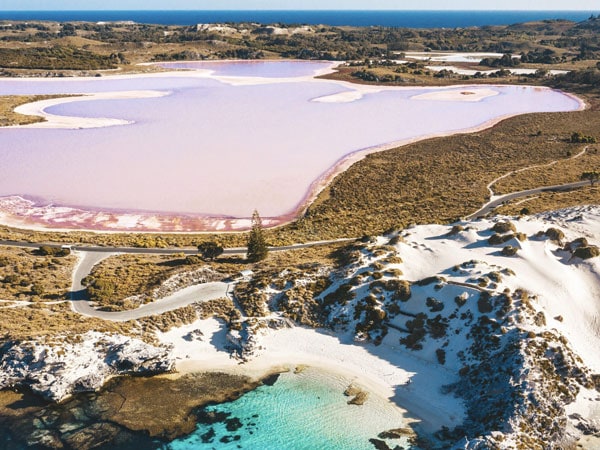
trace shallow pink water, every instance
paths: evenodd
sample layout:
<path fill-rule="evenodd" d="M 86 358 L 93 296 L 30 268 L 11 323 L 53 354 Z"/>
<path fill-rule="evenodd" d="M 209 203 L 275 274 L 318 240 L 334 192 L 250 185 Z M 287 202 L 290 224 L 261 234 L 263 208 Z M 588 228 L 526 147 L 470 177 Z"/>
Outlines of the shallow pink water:
<path fill-rule="evenodd" d="M 79 215 L 97 211 L 146 211 L 162 213 L 172 221 L 175 216 L 248 217 L 256 207 L 264 217 L 293 216 L 306 197 L 311 185 L 347 155 L 362 149 L 400 140 L 473 128 L 501 116 L 540 111 L 567 111 L 579 108 L 577 100 L 556 91 L 523 87 L 491 87 L 500 94 L 475 103 L 410 100 L 421 90 L 391 90 L 365 95 L 362 99 L 348 103 L 317 103 L 311 99 L 348 90 L 346 86 L 327 81 L 275 83 L 252 86 L 231 86 L 215 80 L 190 77 L 146 77 L 126 80 L 49 81 L 26 83 L 0 79 L 0 93 L 85 92 L 150 89 L 171 92 L 168 96 L 160 98 L 79 102 L 52 107 L 47 112 L 74 116 L 119 118 L 136 121 L 131 125 L 83 130 L 0 129 L 0 196 L 18 195 L 34 200 L 37 206 L 57 205 L 80 207 Z M 58 213 L 68 216 L 68 210 L 47 209 L 35 211 L 32 221 L 46 224 L 112 229 L 151 228 L 150 224 L 134 226 L 125 221 L 117 227 L 114 216 L 105 227 L 94 213 L 70 225 L 67 218 L 58 223 L 54 220 Z M 210 220 L 192 222 L 175 229 L 229 227 L 211 224 Z M 0 201 L 0 208 L 20 216 L 31 206 L 10 207 Z"/>

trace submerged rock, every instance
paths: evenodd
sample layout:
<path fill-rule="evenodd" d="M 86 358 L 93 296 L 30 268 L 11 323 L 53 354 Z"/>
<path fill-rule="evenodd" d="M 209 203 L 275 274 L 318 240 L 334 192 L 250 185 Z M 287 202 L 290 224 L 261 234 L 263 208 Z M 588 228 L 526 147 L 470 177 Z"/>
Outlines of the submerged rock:
<path fill-rule="evenodd" d="M 61 403 L 43 402 L 27 391 L 20 393 L 8 391 L 0 392 L 0 448 L 20 448 L 24 446 L 33 446 L 37 448 L 89 450 L 99 448 L 159 448 L 164 440 L 171 440 L 194 431 L 197 423 L 224 423 L 228 431 L 233 433 L 243 426 L 240 420 L 227 414 L 211 413 L 204 410 L 204 405 L 232 400 L 261 384 L 245 377 L 216 373 L 192 374 L 173 379 L 162 376 L 146 378 L 136 377 L 112 378 L 100 392 L 78 394 Z M 212 427 L 202 438 L 204 442 L 212 442 L 217 435 Z M 229 439 L 235 440 L 240 438 L 232 434 Z"/>

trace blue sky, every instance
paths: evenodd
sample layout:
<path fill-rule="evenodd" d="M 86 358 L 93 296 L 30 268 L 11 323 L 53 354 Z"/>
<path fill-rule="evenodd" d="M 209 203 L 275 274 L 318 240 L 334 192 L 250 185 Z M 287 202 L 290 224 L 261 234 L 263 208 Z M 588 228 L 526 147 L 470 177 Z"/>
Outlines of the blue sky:
<path fill-rule="evenodd" d="M 400 10 L 404 9 L 423 10 L 429 9 L 444 10 L 573 10 L 600 11 L 600 0 L 594 0 L 435 0 L 0 0 L 0 10 L 111 10 L 118 9 L 125 10 L 158 9 L 217 10 L 240 9 L 258 10 L 263 9 L 282 10 L 309 9 L 385 9 Z"/>

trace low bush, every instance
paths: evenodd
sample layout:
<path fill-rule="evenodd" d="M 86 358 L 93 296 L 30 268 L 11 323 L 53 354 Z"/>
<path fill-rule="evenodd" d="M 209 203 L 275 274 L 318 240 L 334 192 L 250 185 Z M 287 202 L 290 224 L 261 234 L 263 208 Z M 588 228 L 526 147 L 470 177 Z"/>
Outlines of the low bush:
<path fill-rule="evenodd" d="M 578 247 L 573 254 L 573 256 L 578 257 L 582 259 L 588 259 L 600 256 L 600 248 L 596 246 L 589 246 L 585 247 Z"/>
<path fill-rule="evenodd" d="M 492 227 L 492 231 L 502 234 L 512 231 L 514 233 L 516 233 L 516 228 L 513 223 L 509 222 L 498 222 Z"/>
<path fill-rule="evenodd" d="M 502 253 L 503 256 L 512 256 L 516 255 L 519 249 L 516 247 L 508 245 L 503 248 L 501 253 Z"/>
<path fill-rule="evenodd" d="M 556 228 L 552 228 L 552 227 L 547 229 L 544 233 L 544 235 L 553 241 L 560 243 L 564 240 L 565 236 L 563 232 Z"/>

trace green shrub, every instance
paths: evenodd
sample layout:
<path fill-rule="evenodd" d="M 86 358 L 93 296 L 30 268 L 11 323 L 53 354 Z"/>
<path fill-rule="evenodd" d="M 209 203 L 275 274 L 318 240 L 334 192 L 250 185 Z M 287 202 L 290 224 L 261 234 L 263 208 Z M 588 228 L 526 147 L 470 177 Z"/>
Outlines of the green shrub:
<path fill-rule="evenodd" d="M 464 231 L 464 227 L 461 225 L 454 225 L 448 235 L 453 236 L 458 234 L 463 231 Z"/>
<path fill-rule="evenodd" d="M 478 309 L 480 313 L 485 314 L 492 312 L 493 308 L 492 304 L 490 300 L 490 295 L 486 292 L 482 292 L 479 298 L 477 303 L 478 305 Z"/>
<path fill-rule="evenodd" d="M 428 308 L 429 308 L 431 312 L 438 312 L 444 310 L 444 303 L 432 297 L 428 297 L 426 300 L 426 304 Z"/>
<path fill-rule="evenodd" d="M 350 284 L 342 284 L 335 291 L 328 294 L 324 297 L 324 304 L 327 305 L 337 304 L 344 305 L 349 301 L 355 298 L 356 294 L 350 290 L 353 288 Z"/>
<path fill-rule="evenodd" d="M 508 234 L 502 235 L 495 233 L 495 234 L 491 236 L 488 240 L 488 244 L 493 245 L 499 245 L 504 243 L 516 237 L 512 234 Z"/>
<path fill-rule="evenodd" d="M 574 252 L 577 248 L 582 247 L 586 247 L 590 246 L 588 241 L 585 237 L 581 237 L 581 238 L 576 239 L 566 244 L 564 248 L 567 251 Z"/>
<path fill-rule="evenodd" d="M 492 227 L 492 231 L 502 234 L 509 232 L 509 231 L 516 232 L 516 228 L 513 223 L 509 222 L 498 222 Z"/>
<path fill-rule="evenodd" d="M 544 235 L 553 241 L 560 243 L 564 240 L 565 236 L 563 232 L 561 230 L 554 228 L 548 228 L 544 233 Z"/>
<path fill-rule="evenodd" d="M 502 250 L 502 255 L 507 256 L 512 256 L 516 255 L 519 249 L 518 248 L 518 247 L 511 246 L 509 245 L 510 246 L 505 246 Z"/>
<path fill-rule="evenodd" d="M 590 246 L 586 247 L 578 247 L 573 254 L 573 256 L 578 257 L 582 259 L 588 259 L 600 256 L 600 248 L 596 246 Z"/>
<path fill-rule="evenodd" d="M 462 295 L 458 296 L 457 295 L 454 299 L 455 303 L 460 307 L 464 306 L 465 303 L 466 305 L 467 299 L 469 297 Z"/>
<path fill-rule="evenodd" d="M 433 283 L 446 283 L 447 280 L 443 277 L 437 276 L 431 276 L 418 281 L 415 283 L 419 286 L 425 286 L 429 285 Z"/>
<path fill-rule="evenodd" d="M 446 354 L 445 350 L 440 348 L 436 350 L 436 356 L 439 363 L 439 364 L 444 365 L 446 360 Z"/>

